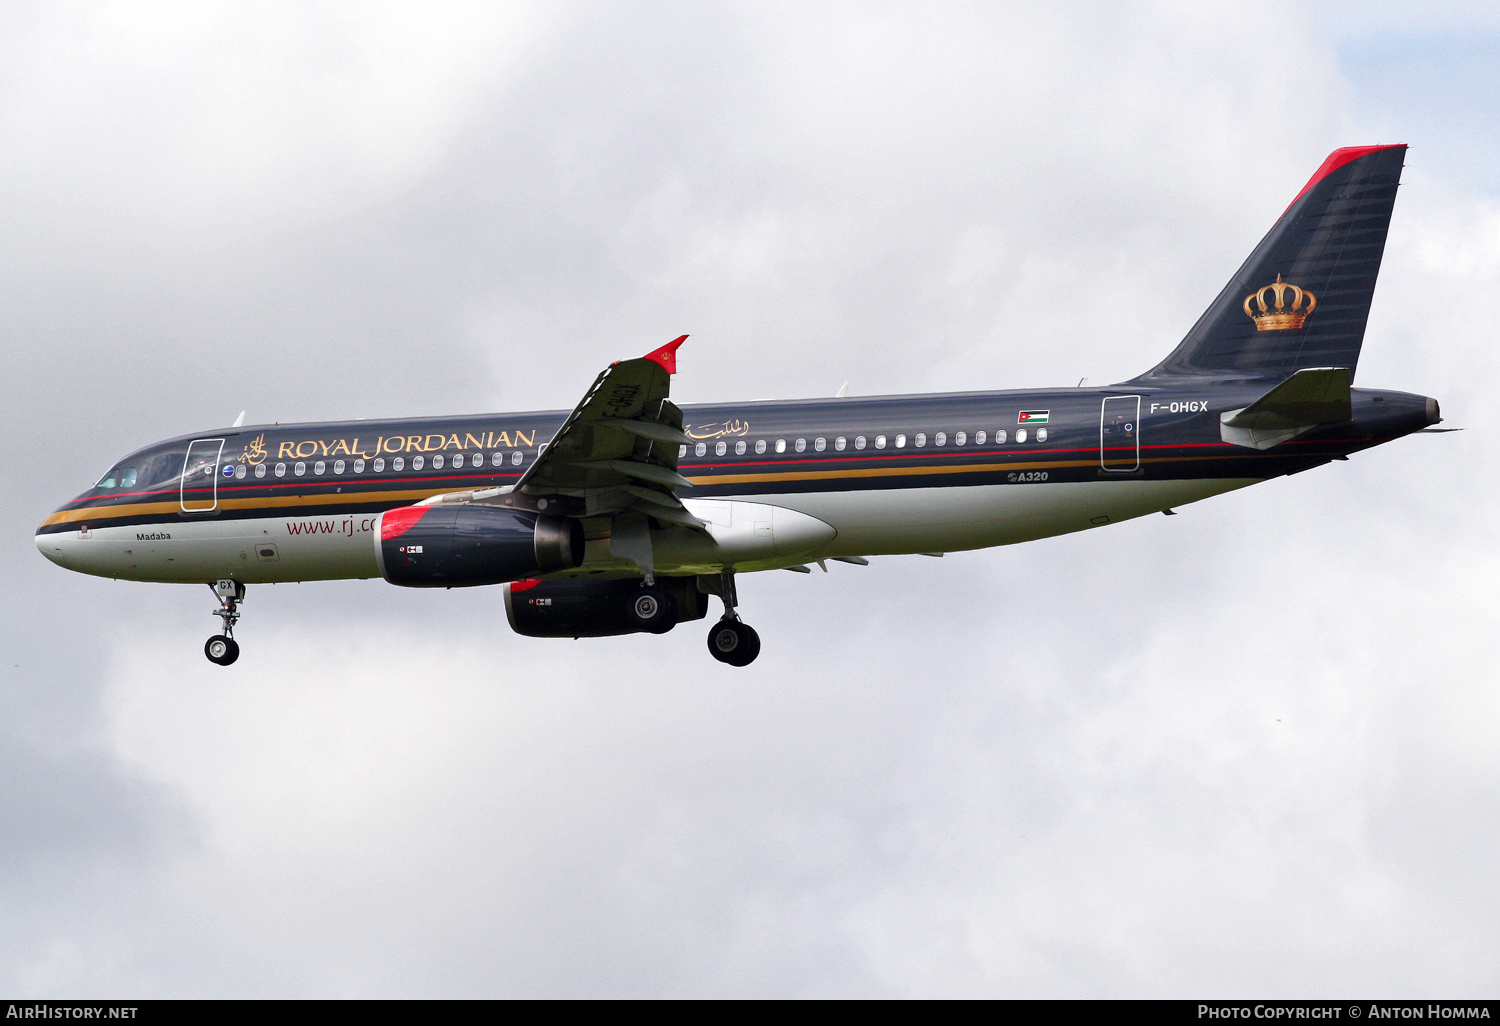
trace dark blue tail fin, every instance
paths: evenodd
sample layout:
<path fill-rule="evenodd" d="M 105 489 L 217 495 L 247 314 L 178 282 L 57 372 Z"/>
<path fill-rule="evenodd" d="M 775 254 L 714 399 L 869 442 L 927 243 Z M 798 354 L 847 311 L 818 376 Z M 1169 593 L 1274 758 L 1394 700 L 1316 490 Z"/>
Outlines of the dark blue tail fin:
<path fill-rule="evenodd" d="M 1156 367 L 1132 382 L 1140 385 L 1163 384 L 1183 376 L 1281 379 L 1302 368 L 1356 368 L 1406 149 L 1404 145 L 1349 147 L 1333 152 L 1174 351 Z"/>

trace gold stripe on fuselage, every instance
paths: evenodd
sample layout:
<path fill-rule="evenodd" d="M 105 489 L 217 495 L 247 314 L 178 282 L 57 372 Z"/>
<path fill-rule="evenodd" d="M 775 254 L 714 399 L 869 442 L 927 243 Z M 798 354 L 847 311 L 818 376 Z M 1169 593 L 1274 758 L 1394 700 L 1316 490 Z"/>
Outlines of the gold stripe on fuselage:
<path fill-rule="evenodd" d="M 454 490 L 446 488 L 416 490 L 352 492 L 300 495 L 290 502 L 277 502 L 270 498 L 220 499 L 216 508 L 203 513 L 225 510 L 285 508 L 296 509 L 301 507 L 376 502 L 412 503 Z M 183 512 L 179 501 L 158 502 L 86 507 L 56 512 L 43 521 L 42 526 L 74 522 Z"/>
<path fill-rule="evenodd" d="M 929 476 L 1099 466 L 1096 456 L 1085 460 L 1044 460 L 993 462 L 952 466 L 914 466 L 719 474 L 687 478 L 695 485 L 747 484 L 912 476 Z M 302 494 L 289 501 L 277 501 L 275 497 L 220 499 L 216 510 L 284 509 L 293 511 L 303 507 L 371 503 L 413 503 L 455 490 L 451 488 L 420 489 Z M 84 507 L 52 513 L 41 526 L 139 516 L 172 514 L 182 512 L 179 500 L 158 502 Z M 1151 457 L 1140 460 L 1143 465 L 1194 461 L 1254 458 L 1240 453 L 1198 454 L 1188 457 Z"/>

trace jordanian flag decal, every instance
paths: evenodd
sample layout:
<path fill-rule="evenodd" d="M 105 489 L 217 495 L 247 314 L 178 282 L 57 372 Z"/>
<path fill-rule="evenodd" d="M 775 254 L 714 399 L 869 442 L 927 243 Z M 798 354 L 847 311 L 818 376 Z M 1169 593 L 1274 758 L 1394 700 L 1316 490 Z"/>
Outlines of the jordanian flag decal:
<path fill-rule="evenodd" d="M 1047 424 L 1050 411 L 1043 410 L 1041 411 L 1021 411 L 1018 416 L 1018 424 L 1022 425 L 1033 424 Z"/>

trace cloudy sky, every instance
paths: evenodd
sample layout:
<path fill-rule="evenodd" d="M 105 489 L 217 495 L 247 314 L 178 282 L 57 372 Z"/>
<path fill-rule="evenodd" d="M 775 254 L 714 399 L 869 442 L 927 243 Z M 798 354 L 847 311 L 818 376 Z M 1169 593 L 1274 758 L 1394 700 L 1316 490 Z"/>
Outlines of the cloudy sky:
<path fill-rule="evenodd" d="M 1500 267 L 1500 20 L 1482 4 L 1259 3 L 1015 4 L 28 4 L 0 10 L 0 423 L 5 441 L 0 650 L 0 992 L 20 996 L 948 996 L 1477 995 L 1500 990 L 1500 690 L 1495 669 L 1497 505 L 1494 312 Z M 307 420 L 570 407 L 602 365 L 691 332 L 674 386 L 680 401 L 858 394 L 1112 382 L 1140 373 L 1169 350 L 1331 148 L 1398 140 L 1412 144 L 1358 382 L 1437 396 L 1457 434 L 1413 437 L 1328 468 L 1109 529 L 1007 549 L 741 579 L 743 611 L 765 639 L 760 661 L 741 671 L 711 661 L 698 623 L 659 637 L 544 642 L 510 635 L 497 590 L 413 594 L 376 581 L 257 588 L 246 602 L 240 663 L 226 672 L 200 654 L 215 625 L 208 589 L 112 582 L 62 572 L 34 551 L 34 525 L 132 447 L 231 421 Z"/>

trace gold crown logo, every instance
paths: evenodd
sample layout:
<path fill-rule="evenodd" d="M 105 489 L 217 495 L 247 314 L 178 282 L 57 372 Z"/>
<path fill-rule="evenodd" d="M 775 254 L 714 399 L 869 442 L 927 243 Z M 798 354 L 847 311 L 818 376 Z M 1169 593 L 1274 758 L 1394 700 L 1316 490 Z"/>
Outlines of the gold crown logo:
<path fill-rule="evenodd" d="M 1255 321 L 1257 331 L 1271 331 L 1301 328 L 1306 320 L 1316 309 L 1317 300 L 1314 294 L 1295 285 L 1283 282 L 1279 273 L 1275 283 L 1265 286 L 1245 297 L 1243 308 L 1246 314 Z M 1274 295 L 1274 306 L 1267 304 L 1268 294 Z M 1290 305 L 1286 301 L 1288 292 L 1292 295 Z M 1258 312 L 1251 307 L 1252 301 L 1256 304 Z"/>

